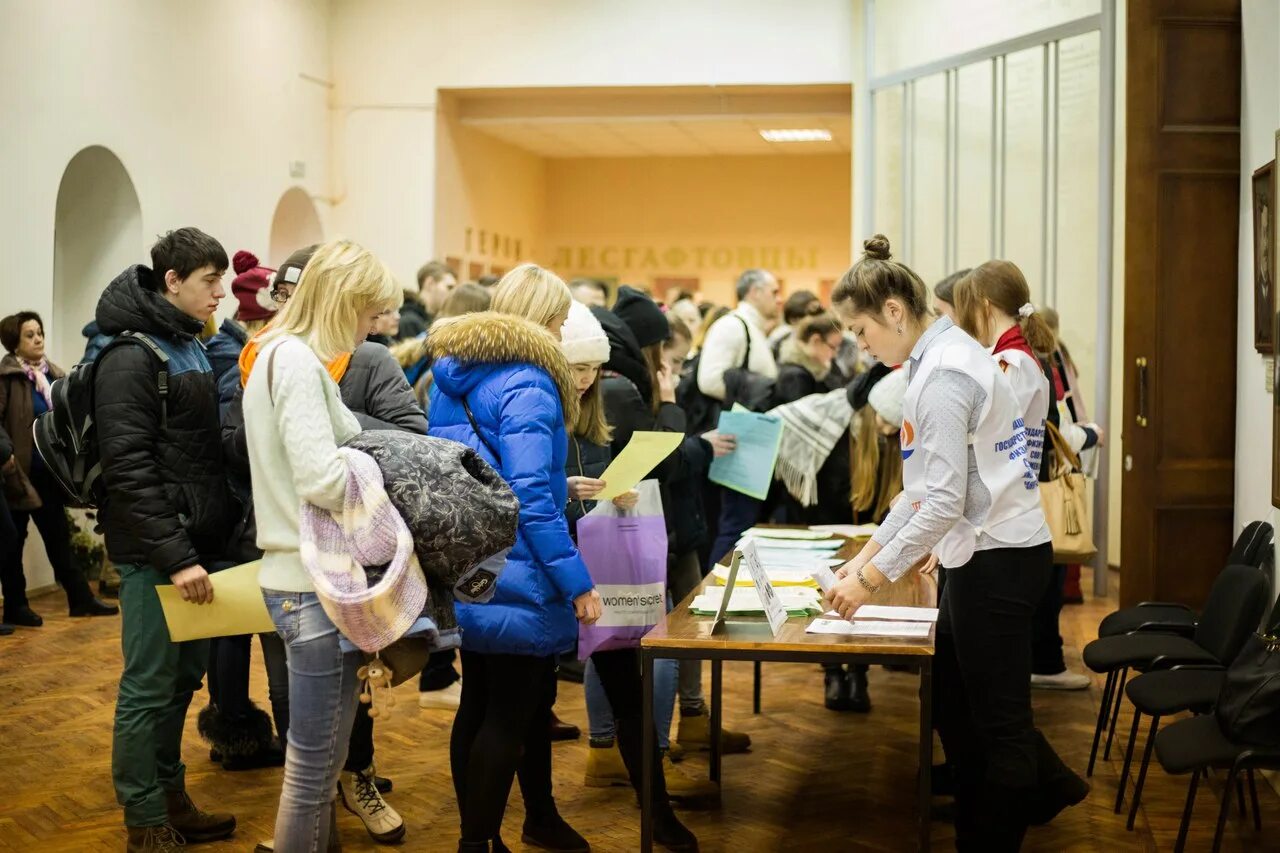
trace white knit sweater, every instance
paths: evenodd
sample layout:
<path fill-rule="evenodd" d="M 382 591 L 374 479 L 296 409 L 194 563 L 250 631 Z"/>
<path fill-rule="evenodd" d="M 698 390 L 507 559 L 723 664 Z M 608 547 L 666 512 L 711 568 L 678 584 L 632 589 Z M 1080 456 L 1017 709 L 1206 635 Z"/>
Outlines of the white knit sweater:
<path fill-rule="evenodd" d="M 243 408 L 257 528 L 257 544 L 265 552 L 258 580 L 264 589 L 292 592 L 313 592 L 313 586 L 299 556 L 299 509 L 302 501 L 333 511 L 343 508 L 348 469 L 337 448 L 362 430 L 354 415 L 343 405 L 338 387 L 310 347 L 295 336 L 270 342 L 258 355 L 244 393 Z M 269 364 L 272 372 L 271 389 L 267 387 Z"/>

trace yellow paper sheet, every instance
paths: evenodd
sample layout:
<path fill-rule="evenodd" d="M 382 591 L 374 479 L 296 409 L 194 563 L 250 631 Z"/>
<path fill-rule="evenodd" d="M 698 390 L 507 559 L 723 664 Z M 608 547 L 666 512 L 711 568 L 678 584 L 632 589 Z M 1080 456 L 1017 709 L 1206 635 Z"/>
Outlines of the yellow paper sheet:
<path fill-rule="evenodd" d="M 266 607 L 258 581 L 260 562 L 255 561 L 214 573 L 210 575 L 214 591 L 214 600 L 211 604 L 199 605 L 184 601 L 176 587 L 167 584 L 156 588 L 169 630 L 171 641 L 178 642 L 215 637 L 274 632 L 275 627 Z"/>
<path fill-rule="evenodd" d="M 683 433 L 673 432 L 649 432 L 639 431 L 634 433 L 621 454 L 615 458 L 600 478 L 606 482 L 606 487 L 595 499 L 600 501 L 610 500 L 632 489 L 680 445 L 684 437 Z"/>

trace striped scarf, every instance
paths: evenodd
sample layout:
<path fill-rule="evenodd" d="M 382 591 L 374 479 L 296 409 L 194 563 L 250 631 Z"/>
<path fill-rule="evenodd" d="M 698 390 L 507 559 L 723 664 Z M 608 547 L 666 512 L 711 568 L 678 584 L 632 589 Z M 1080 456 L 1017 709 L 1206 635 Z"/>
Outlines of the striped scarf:
<path fill-rule="evenodd" d="M 853 412 L 843 388 L 824 394 L 815 394 L 775 408 L 770 412 L 783 420 L 784 426 L 774 478 L 783 482 L 790 494 L 804 506 L 813 506 L 818 501 L 817 474 L 849 426 Z"/>
<path fill-rule="evenodd" d="M 344 506 L 340 511 L 328 511 L 303 501 L 300 510 L 300 555 L 323 608 L 340 632 L 364 652 L 378 652 L 404 636 L 422 612 L 428 596 L 425 578 L 414 551 L 414 544 L 409 528 L 390 502 L 379 465 L 369 456 L 353 449 L 339 448 L 349 468 Z M 386 569 L 371 587 L 366 568 Z"/>

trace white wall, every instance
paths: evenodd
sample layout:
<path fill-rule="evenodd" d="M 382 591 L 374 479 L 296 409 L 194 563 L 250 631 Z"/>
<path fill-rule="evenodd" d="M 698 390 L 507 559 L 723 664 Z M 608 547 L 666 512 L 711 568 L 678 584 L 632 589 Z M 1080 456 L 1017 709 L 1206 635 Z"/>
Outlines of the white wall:
<path fill-rule="evenodd" d="M 1265 391 L 1264 359 L 1253 348 L 1254 313 L 1253 272 L 1252 171 L 1276 157 L 1275 134 L 1280 125 L 1280 7 L 1273 3 L 1247 2 L 1243 6 L 1243 52 L 1238 329 L 1236 351 L 1237 370 L 1235 522 L 1238 529 L 1252 520 L 1263 519 L 1278 524 L 1277 514 L 1271 503 L 1272 435 L 1272 396 Z"/>
<path fill-rule="evenodd" d="M 382 254 L 403 282 L 410 283 L 417 266 L 437 251 L 432 236 L 449 230 L 434 223 L 435 118 L 438 89 L 484 87 L 846 83 L 853 79 L 852 0 L 805 0 L 802 7 L 773 0 L 649 0 L 645 2 L 600 2 L 596 0 L 471 0 L 463 4 L 452 0 L 332 0 L 333 78 L 336 82 L 334 183 L 342 200 L 334 207 L 334 225 Z"/>
<path fill-rule="evenodd" d="M 0 310 L 31 308 L 52 319 L 55 208 L 60 180 L 71 157 L 86 146 L 103 145 L 120 158 L 136 189 L 141 207 L 142 243 L 134 247 L 135 261 L 147 262 L 146 250 L 157 233 L 187 225 L 199 226 L 222 241 L 229 254 L 242 247 L 267 255 L 272 214 L 281 195 L 295 183 L 318 195 L 327 192 L 329 147 L 328 89 L 299 77 L 304 73 L 323 80 L 329 77 L 328 13 L 324 0 L 221 0 L 197 3 L 160 0 L 50 0 L 0 0 L 0 182 L 0 254 L 5 260 L 5 275 L 0 278 Z M 53 583 L 34 531 L 27 564 L 30 587 Z M 53 352 L 61 352 L 64 338 L 78 335 L 85 316 L 72 328 L 49 327 Z M 290 179 L 289 161 L 304 161 L 307 178 Z"/>
<path fill-rule="evenodd" d="M 952 56 L 1099 12 L 1101 0 L 1029 0 L 1015 4 L 993 0 L 881 0 L 875 3 L 875 73 L 883 74 Z M 1096 315 L 1095 232 L 1080 229 L 1096 228 L 1096 158 L 1092 149 L 1080 163 L 1067 159 L 1060 167 L 1059 199 L 1075 208 L 1075 217 L 1060 210 L 1058 244 L 1058 293 L 1055 301 L 1063 322 L 1063 336 L 1082 365 L 1081 381 L 1090 418 L 1097 418 Z M 1123 395 L 1125 110 L 1126 24 L 1125 4 L 1119 1 L 1116 14 L 1115 193 L 1112 278 L 1113 283 L 1110 417 L 1107 427 L 1109 462 L 1109 514 L 1108 559 L 1113 565 L 1120 560 L 1122 462 L 1120 432 Z M 931 181 L 941 180 L 944 156 L 942 135 L 942 79 L 936 76 L 917 86 L 917 112 L 936 117 L 936 134 L 922 134 L 925 125 L 917 122 L 915 242 L 920 256 L 927 234 L 935 236 L 928 246 L 933 264 L 917 257 L 917 265 L 924 268 L 926 281 L 942 276 L 941 205 L 924 205 L 921 199 L 939 199 Z M 960 154 L 980 167 L 988 155 L 989 133 L 977 134 L 978 151 Z M 860 182 L 861 171 L 854 167 L 854 210 L 861 214 L 863 194 L 869 189 Z M 891 128 L 877 126 L 877 133 L 895 147 L 902 128 L 895 116 Z M 889 193 L 898 193 L 897 175 L 893 164 L 877 163 L 876 170 L 887 168 Z M 859 217 L 855 223 L 855 250 L 871 227 Z M 1037 267 L 1027 270 L 1034 297 L 1042 285 Z M 1078 261 L 1070 254 L 1073 238 L 1090 248 Z M 1096 129 L 1094 114 L 1079 126 Z M 858 46 L 862 45 L 862 27 L 854 26 Z M 885 206 L 884 183 L 875 204 Z M 990 113 L 976 123 L 981 132 Z M 1066 197 L 1077 188 L 1074 204 Z M 860 72 L 854 88 L 867 76 Z M 1069 133 L 1059 138 L 1070 145 Z M 1079 238 L 1065 229 L 1074 228 Z"/>

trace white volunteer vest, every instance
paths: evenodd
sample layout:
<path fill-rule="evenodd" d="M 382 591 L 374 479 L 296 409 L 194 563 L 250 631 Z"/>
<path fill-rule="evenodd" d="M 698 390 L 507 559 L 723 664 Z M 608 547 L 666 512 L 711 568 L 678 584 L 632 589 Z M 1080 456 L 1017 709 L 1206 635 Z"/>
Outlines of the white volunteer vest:
<path fill-rule="evenodd" d="M 1026 426 L 1029 459 L 1034 470 L 1038 475 L 1045 437 L 1045 423 L 1049 410 L 1051 395 L 1048 379 L 1040 362 L 1021 350 L 1007 350 L 994 355 L 995 361 L 1009 381 Z"/>
<path fill-rule="evenodd" d="M 900 434 L 905 498 L 918 508 L 928 494 L 925 458 L 926 448 L 922 446 L 917 410 L 920 392 L 935 368 L 957 369 L 974 379 L 986 394 L 976 430 L 970 437 L 980 478 L 990 493 L 991 505 L 987 515 L 975 523 L 962 516 L 933 550 L 944 567 L 957 568 L 972 559 L 978 536 L 984 531 L 999 541 L 1015 545 L 1031 539 L 1044 524 L 1037 483 L 1037 472 L 1032 469 L 1028 457 L 1027 438 L 1022 412 L 1010 384 L 990 354 L 957 326 L 944 331 L 930 343 L 912 376 L 903 403 L 904 422 Z"/>

